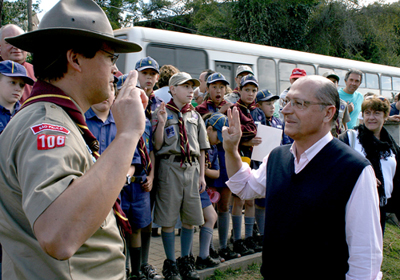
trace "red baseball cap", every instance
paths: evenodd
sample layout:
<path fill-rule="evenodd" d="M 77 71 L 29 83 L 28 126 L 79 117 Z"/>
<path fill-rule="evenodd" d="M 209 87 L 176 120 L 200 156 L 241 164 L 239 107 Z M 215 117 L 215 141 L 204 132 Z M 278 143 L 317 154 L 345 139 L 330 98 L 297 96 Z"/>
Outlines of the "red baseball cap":
<path fill-rule="evenodd" d="M 299 78 L 305 76 L 306 76 L 306 71 L 304 69 L 294 68 L 290 77 L 290 79 L 295 78 Z"/>

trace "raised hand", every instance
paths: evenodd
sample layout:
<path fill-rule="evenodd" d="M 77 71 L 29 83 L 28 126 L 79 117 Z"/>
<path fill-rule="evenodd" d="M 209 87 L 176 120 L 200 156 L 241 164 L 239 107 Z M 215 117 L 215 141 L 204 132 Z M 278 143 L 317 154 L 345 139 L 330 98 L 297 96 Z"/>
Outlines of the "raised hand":
<path fill-rule="evenodd" d="M 232 152 L 237 151 L 240 140 L 242 135 L 239 113 L 236 107 L 232 108 L 234 109 L 228 109 L 227 113 L 228 117 L 229 127 L 223 127 L 222 131 L 223 141 L 223 146 L 226 152 Z"/>

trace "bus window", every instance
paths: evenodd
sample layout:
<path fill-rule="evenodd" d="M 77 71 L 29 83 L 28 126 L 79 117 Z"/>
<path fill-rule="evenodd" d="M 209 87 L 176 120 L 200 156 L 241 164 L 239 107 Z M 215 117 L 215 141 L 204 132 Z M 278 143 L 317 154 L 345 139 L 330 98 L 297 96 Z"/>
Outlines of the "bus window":
<path fill-rule="evenodd" d="M 347 70 L 341 69 L 334 69 L 335 73 L 339 76 L 340 80 L 339 81 L 339 86 L 341 87 L 345 87 L 345 80 L 344 82 L 345 75 L 347 72 Z"/>
<path fill-rule="evenodd" d="M 365 74 L 366 80 L 366 87 L 368 88 L 375 89 L 379 89 L 379 82 L 378 75 L 376 74 L 367 73 Z"/>
<path fill-rule="evenodd" d="M 329 71 L 333 71 L 333 69 L 321 67 L 319 67 L 318 70 L 318 75 L 322 75 L 321 76 L 325 73 Z"/>
<path fill-rule="evenodd" d="M 216 72 L 220 72 L 226 79 L 229 83 L 229 85 L 232 89 L 236 87 L 235 84 L 234 76 L 235 74 L 235 70 L 233 69 L 233 65 L 232 63 L 220 62 L 215 62 L 215 70 Z"/>
<path fill-rule="evenodd" d="M 266 89 L 270 90 L 272 94 L 278 94 L 276 84 L 276 72 L 275 61 L 271 59 L 261 58 L 258 61 L 258 83 L 259 81 L 260 90 Z"/>
<path fill-rule="evenodd" d="M 393 86 L 393 90 L 400 91 L 400 78 L 396 77 L 392 77 Z"/>
<path fill-rule="evenodd" d="M 226 79 L 229 83 L 229 86 L 233 89 L 237 87 L 235 80 L 237 67 L 241 65 L 246 65 L 250 67 L 250 68 L 254 70 L 253 65 L 238 63 L 224 62 L 216 61 L 215 64 L 215 71 L 220 73 L 224 75 Z"/>
<path fill-rule="evenodd" d="M 303 69 L 305 70 L 307 75 L 315 75 L 315 70 L 314 66 L 310 65 L 301 64 L 297 64 L 297 68 Z"/>
<path fill-rule="evenodd" d="M 283 62 L 280 62 L 279 65 L 279 78 L 280 82 L 279 87 L 280 92 L 276 94 L 279 94 L 280 96 L 280 93 L 286 89 L 291 85 L 289 80 L 292 72 L 295 67 L 296 69 L 296 64 Z"/>
<path fill-rule="evenodd" d="M 384 90 L 391 90 L 392 88 L 392 82 L 391 77 L 387 76 L 381 76 L 381 82 L 383 91 Z"/>
<path fill-rule="evenodd" d="M 153 44 L 149 44 L 146 51 L 147 55 L 152 57 L 159 63 L 160 67 L 166 64 L 172 65 L 178 68 L 180 71 L 189 73 L 193 78 L 198 78 L 200 74 L 203 70 L 208 68 L 207 60 L 208 61 L 206 52 L 204 50 L 196 49 L 184 48 L 177 46 L 172 46 Z"/>

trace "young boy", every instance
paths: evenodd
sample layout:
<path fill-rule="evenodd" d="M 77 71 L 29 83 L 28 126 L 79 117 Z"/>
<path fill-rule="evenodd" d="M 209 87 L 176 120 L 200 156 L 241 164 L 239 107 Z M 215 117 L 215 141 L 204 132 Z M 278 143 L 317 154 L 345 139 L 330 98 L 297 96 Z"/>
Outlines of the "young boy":
<path fill-rule="evenodd" d="M 20 108 L 20 104 L 19 101 L 23 93 L 26 84 L 33 85 L 34 81 L 27 75 L 27 71 L 23 66 L 18 63 L 8 60 L 0 62 L 0 129 L 0 133 L 4 130 L 6 126 L 11 119 Z"/>
<path fill-rule="evenodd" d="M 205 151 L 210 148 L 204 123 L 199 113 L 192 109 L 191 102 L 193 95 L 193 87 L 199 85 L 199 81 L 192 78 L 188 73 L 180 72 L 170 78 L 169 84 L 172 100 L 166 105 L 162 104 L 159 109 L 153 113 L 152 123 L 154 130 L 154 147 L 160 163 L 157 169 L 158 185 L 155 204 L 154 221 L 162 227 L 162 239 L 167 259 L 164 261 L 163 274 L 166 279 L 180 279 L 179 274 L 185 279 L 200 279 L 195 269 L 194 258 L 189 255 L 191 250 L 194 230 L 194 225 L 200 225 L 204 224 L 199 192 L 203 192 L 206 186 L 205 179 Z M 180 213 L 182 223 L 181 238 L 181 257 L 175 260 L 175 241 L 174 226 Z"/>
<path fill-rule="evenodd" d="M 199 270 L 219 265 L 220 262 L 218 254 L 214 257 L 210 255 L 210 248 L 212 248 L 213 229 L 218 217 L 216 212 L 211 202 L 208 192 L 204 192 L 200 194 L 203 212 L 203 216 L 205 221 L 200 230 L 200 249 L 198 258 L 196 260 L 196 268 Z M 214 184 L 214 180 L 218 178 L 220 174 L 219 168 L 217 144 L 222 143 L 222 138 L 221 131 L 218 135 L 217 128 L 220 132 L 223 126 L 227 121 L 227 117 L 220 113 L 209 113 L 203 116 L 207 130 L 208 137 L 211 147 L 206 154 L 206 163 L 205 172 L 207 187 L 211 189 Z"/>
<path fill-rule="evenodd" d="M 219 242 L 220 248 L 218 253 L 221 258 L 225 260 L 229 260 L 241 256 L 231 250 L 227 244 L 228 239 L 230 215 L 229 210 L 229 202 L 231 198 L 231 192 L 225 183 L 228 179 L 225 164 L 225 153 L 221 142 L 217 146 L 218 156 L 220 168 L 220 176 L 214 180 L 213 185 L 214 190 L 220 192 L 220 199 L 217 205 L 218 213 L 218 224 Z M 218 112 L 224 114 L 233 104 L 224 100 L 227 88 L 229 83 L 222 74 L 217 72 L 210 75 L 207 79 L 206 89 L 210 97 L 200 105 L 195 108 L 203 117 L 205 114 Z"/>
<path fill-rule="evenodd" d="M 265 116 L 261 109 L 257 108 L 254 101 L 258 90 L 258 83 L 256 79 L 253 75 L 249 74 L 241 79 L 239 88 L 240 90 L 240 98 L 235 105 L 238 109 L 240 117 L 242 133 L 242 137 L 239 148 L 243 157 L 251 158 L 252 147 L 260 144 L 262 139 L 256 136 L 257 132 L 257 128 L 254 121 L 258 121 L 265 125 Z M 242 255 L 246 255 L 261 251 L 262 249 L 255 241 L 253 238 L 253 228 L 255 221 L 255 211 L 254 200 L 249 200 L 243 201 L 237 196 L 233 195 L 234 199 L 232 213 L 233 238 L 234 238 L 233 250 Z M 243 241 L 241 237 L 242 215 L 242 209 L 245 204 L 245 240 Z M 256 165 L 253 161 L 252 165 Z"/>
<path fill-rule="evenodd" d="M 151 115 L 154 110 L 160 106 L 163 100 L 156 96 L 155 95 L 153 89 L 158 80 L 159 76 L 159 66 L 157 62 L 149 56 L 144 58 L 137 61 L 135 68 L 138 72 L 138 83 L 140 86 L 140 88 L 144 90 L 149 99 L 147 108 L 146 109 L 146 116 L 150 121 Z"/>
<path fill-rule="evenodd" d="M 148 122 L 151 122 L 152 114 L 161 104 L 163 100 L 156 96 L 153 89 L 159 78 L 160 68 L 159 70 L 159 65 L 156 60 L 155 60 L 149 56 L 137 61 L 135 68 L 138 72 L 138 84 L 145 92 L 149 99 L 145 112 Z M 154 279 L 159 277 L 156 273 L 154 267 L 148 264 L 148 258 L 150 247 L 150 242 L 152 229 L 152 225 L 151 223 L 141 230 L 142 248 L 142 271 L 149 279 Z M 149 176 L 144 186 L 150 193 L 150 209 L 153 209 L 154 200 L 157 186 L 152 176 Z M 150 159 L 154 168 L 156 168 L 156 164 L 154 153 L 153 151 L 149 151 L 150 155 Z M 153 141 L 150 136 L 149 141 Z"/>
<path fill-rule="evenodd" d="M 152 140 L 152 133 L 150 120 L 146 118 L 146 127 L 142 137 L 142 141 L 140 141 L 135 151 L 131 166 L 128 172 L 125 186 L 121 192 L 121 206 L 129 221 L 132 228 L 132 234 L 127 234 L 126 237 L 128 248 L 130 264 L 130 279 L 161 279 L 162 277 L 158 275 L 153 266 L 148 263 L 148 259 L 150 246 L 151 230 L 151 209 L 150 192 L 152 189 L 152 184 L 154 177 L 154 166 Z M 126 74 L 119 78 L 117 86 L 121 88 L 126 78 Z"/>

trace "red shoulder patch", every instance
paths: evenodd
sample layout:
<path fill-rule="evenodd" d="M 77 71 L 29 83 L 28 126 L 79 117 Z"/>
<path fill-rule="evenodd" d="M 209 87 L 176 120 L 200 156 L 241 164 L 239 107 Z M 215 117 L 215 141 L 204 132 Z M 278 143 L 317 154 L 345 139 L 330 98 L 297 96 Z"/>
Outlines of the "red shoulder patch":
<path fill-rule="evenodd" d="M 37 135 L 37 149 L 40 150 L 47 150 L 65 146 L 65 142 L 66 136 L 62 135 L 52 135 L 41 134 Z"/>
<path fill-rule="evenodd" d="M 70 132 L 68 129 L 62 126 L 55 125 L 44 123 L 43 123 L 31 127 L 31 129 L 34 134 L 35 135 L 45 130 L 60 132 L 65 134 L 69 134 Z"/>

